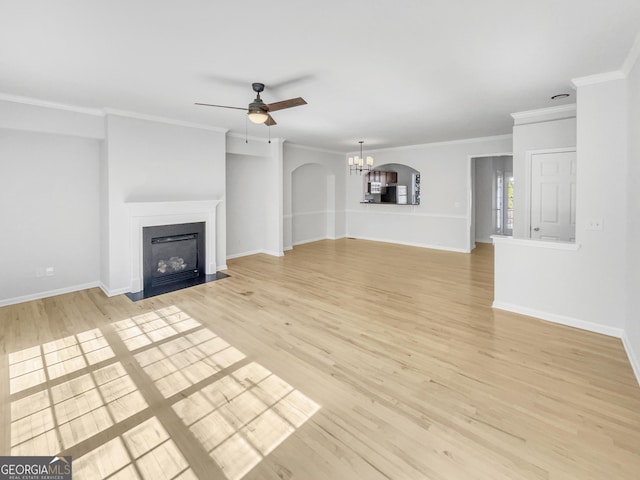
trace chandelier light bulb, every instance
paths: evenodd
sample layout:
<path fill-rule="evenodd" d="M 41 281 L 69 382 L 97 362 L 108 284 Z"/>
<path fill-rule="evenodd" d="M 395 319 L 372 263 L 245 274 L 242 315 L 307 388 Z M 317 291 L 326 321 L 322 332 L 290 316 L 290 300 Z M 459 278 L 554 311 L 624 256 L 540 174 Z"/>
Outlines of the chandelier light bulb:
<path fill-rule="evenodd" d="M 359 141 L 360 147 L 360 155 L 356 155 L 352 157 L 348 157 L 348 163 L 350 174 L 356 173 L 360 174 L 364 171 L 371 171 L 372 169 L 374 160 L 372 156 L 363 156 L 363 145 L 364 141 Z"/>

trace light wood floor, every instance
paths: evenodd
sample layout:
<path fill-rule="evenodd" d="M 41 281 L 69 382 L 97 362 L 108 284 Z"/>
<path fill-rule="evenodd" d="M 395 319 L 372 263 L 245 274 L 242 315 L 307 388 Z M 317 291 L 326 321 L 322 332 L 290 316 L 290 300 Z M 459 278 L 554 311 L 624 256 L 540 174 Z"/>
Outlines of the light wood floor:
<path fill-rule="evenodd" d="M 619 340 L 492 309 L 493 248 L 485 244 L 469 255 L 348 239 L 300 245 L 282 258 L 258 255 L 228 261 L 230 278 L 134 303 L 124 296 L 107 298 L 97 289 L 0 308 L 1 355 L 0 362 L 0 454 L 73 455 L 74 478 L 149 479 L 449 479 L 640 479 L 640 390 Z"/>

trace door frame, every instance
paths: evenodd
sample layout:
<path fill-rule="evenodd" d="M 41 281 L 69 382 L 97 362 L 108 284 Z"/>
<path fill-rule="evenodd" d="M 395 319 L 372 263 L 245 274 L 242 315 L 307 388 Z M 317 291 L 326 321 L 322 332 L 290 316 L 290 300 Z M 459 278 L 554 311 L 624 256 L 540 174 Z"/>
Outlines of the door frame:
<path fill-rule="evenodd" d="M 475 221 L 474 214 L 475 204 L 474 200 L 475 190 L 474 165 L 475 163 L 474 159 L 490 157 L 494 157 L 509 156 L 513 158 L 515 157 L 512 151 L 510 152 L 506 152 L 483 154 L 468 155 L 467 168 L 467 243 L 467 252 L 469 253 L 476 248 L 475 237 Z"/>
<path fill-rule="evenodd" d="M 525 238 L 530 239 L 532 230 L 531 219 L 532 191 L 532 159 L 533 155 L 542 154 L 564 153 L 573 152 L 577 152 L 576 147 L 561 147 L 557 148 L 534 150 L 527 150 L 525 153 L 525 171 L 528 179 L 524 182 L 524 197 L 525 201 L 524 222 L 526 233 Z"/>

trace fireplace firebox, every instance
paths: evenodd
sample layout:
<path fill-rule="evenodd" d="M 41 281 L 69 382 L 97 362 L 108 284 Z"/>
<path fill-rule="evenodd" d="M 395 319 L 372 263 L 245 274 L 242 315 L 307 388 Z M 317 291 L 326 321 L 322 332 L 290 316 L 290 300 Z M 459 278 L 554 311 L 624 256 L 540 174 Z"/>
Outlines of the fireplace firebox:
<path fill-rule="evenodd" d="M 205 282 L 205 222 L 143 227 L 143 280 L 145 297 L 160 294 Z"/>

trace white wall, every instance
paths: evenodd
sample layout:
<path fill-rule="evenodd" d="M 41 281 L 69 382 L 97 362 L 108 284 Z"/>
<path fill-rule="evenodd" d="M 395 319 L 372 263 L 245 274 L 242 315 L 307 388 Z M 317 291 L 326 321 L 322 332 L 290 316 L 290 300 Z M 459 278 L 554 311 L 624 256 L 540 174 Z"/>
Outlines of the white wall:
<path fill-rule="evenodd" d="M 226 159 L 227 246 L 227 258 L 231 258 L 265 251 L 266 221 L 265 204 L 268 197 L 273 195 L 273 188 L 263 181 L 267 174 L 268 161 L 266 157 L 228 153 Z"/>
<path fill-rule="evenodd" d="M 100 269 L 97 273 L 101 285 L 105 285 L 103 272 L 109 272 L 110 255 L 108 238 L 109 234 L 109 207 L 108 162 L 107 141 L 101 142 L 100 155 L 99 189 L 100 201 Z"/>
<path fill-rule="evenodd" d="M 625 323 L 626 287 L 626 249 L 627 197 L 626 193 L 627 137 L 627 94 L 624 80 L 601 81 L 578 82 L 577 127 L 577 204 L 576 246 L 569 246 L 537 241 L 499 240 L 496 245 L 495 274 L 495 306 L 621 337 Z M 601 219 L 604 225 L 603 231 L 586 230 L 587 219 Z M 514 143 L 519 136 L 514 131 Z"/>
<path fill-rule="evenodd" d="M 514 114 L 516 124 L 513 129 L 513 170 L 515 187 L 514 192 L 514 221 L 513 238 L 529 238 L 526 209 L 530 207 L 527 199 L 529 192 L 526 186 L 530 180 L 530 171 L 527 171 L 526 156 L 528 151 L 542 150 L 556 148 L 576 146 L 576 122 L 574 106 L 568 106 L 557 109 L 554 115 L 548 115 L 549 110 L 554 111 L 554 109 L 546 109 L 534 112 L 523 112 L 523 114 Z M 578 171 L 581 166 L 578 162 Z"/>
<path fill-rule="evenodd" d="M 629 167 L 627 173 L 627 203 L 628 207 L 627 216 L 627 249 L 626 253 L 627 267 L 627 301 L 625 331 L 625 345 L 637 377 L 640 383 L 640 294 L 640 231 L 640 90 L 640 62 L 635 56 L 635 65 L 629 73 L 627 82 L 628 90 L 629 123 L 627 132 L 629 144 Z M 635 44 L 640 47 L 640 36 Z"/>
<path fill-rule="evenodd" d="M 270 154 L 268 158 L 268 164 L 267 173 L 264 179 L 265 183 L 274 187 L 273 191 L 265 205 L 266 234 L 265 243 L 265 252 L 272 255 L 279 256 L 284 256 L 283 209 L 283 141 L 279 139 L 274 139 L 269 146 Z"/>
<path fill-rule="evenodd" d="M 345 236 L 345 159 L 343 154 L 309 148 L 285 142 L 284 149 L 283 184 L 284 244 L 286 250 L 298 244 L 325 238 L 340 238 Z"/>
<path fill-rule="evenodd" d="M 225 133 L 117 115 L 107 115 L 106 121 L 108 202 L 109 230 L 107 240 L 109 244 L 108 270 L 102 273 L 102 281 L 108 292 L 119 293 L 129 291 L 131 278 L 131 256 L 128 212 L 125 202 L 177 201 L 223 199 L 225 192 Z M 225 206 L 224 202 L 217 207 L 216 244 L 216 265 L 226 264 L 226 223 Z"/>
<path fill-rule="evenodd" d="M 241 204 L 246 205 L 247 201 L 235 197 L 233 218 L 228 221 L 234 233 L 230 234 L 229 241 L 234 243 L 228 255 L 234 257 L 260 252 L 281 257 L 284 253 L 283 218 L 283 141 L 279 139 L 271 139 L 271 144 L 263 139 L 241 137 L 229 134 L 227 138 L 226 150 L 228 158 L 241 162 L 243 158 L 256 167 L 255 171 L 244 167 L 241 171 L 245 176 L 244 181 L 251 186 L 257 186 L 263 192 L 261 198 L 261 206 L 254 208 L 242 208 Z M 263 232 L 260 236 L 248 241 L 240 239 L 241 232 L 248 227 L 241 224 L 261 224 Z M 236 171 L 228 184 L 229 189 L 237 187 L 244 191 L 244 187 L 237 176 L 240 172 Z M 251 159 L 258 159 L 257 163 Z M 231 194 L 236 195 L 237 191 Z"/>
<path fill-rule="evenodd" d="M 100 140 L 65 135 L 5 129 L 0 129 L 0 176 L 3 180 L 0 190 L 0 250 L 3 254 L 0 281 L 0 305 L 98 285 L 100 266 L 100 194 L 99 190 Z M 47 267 L 54 267 L 53 276 L 43 275 Z"/>
<path fill-rule="evenodd" d="M 352 237 L 458 251 L 467 252 L 471 250 L 470 230 L 472 221 L 471 198 L 471 157 L 485 155 L 510 153 L 512 149 L 511 135 L 459 141 L 429 144 L 367 152 L 374 157 L 375 165 L 398 163 L 406 165 L 419 171 L 421 175 L 421 205 L 398 205 L 363 204 L 364 178 L 359 175 L 347 175 L 346 211 L 347 215 L 347 234 Z"/>
<path fill-rule="evenodd" d="M 294 245 L 327 238 L 327 217 L 334 213 L 327 210 L 327 175 L 326 170 L 323 166 L 316 164 L 307 164 L 296 169 L 292 175 L 292 190 L 291 194 L 292 200 L 292 244 Z"/>

